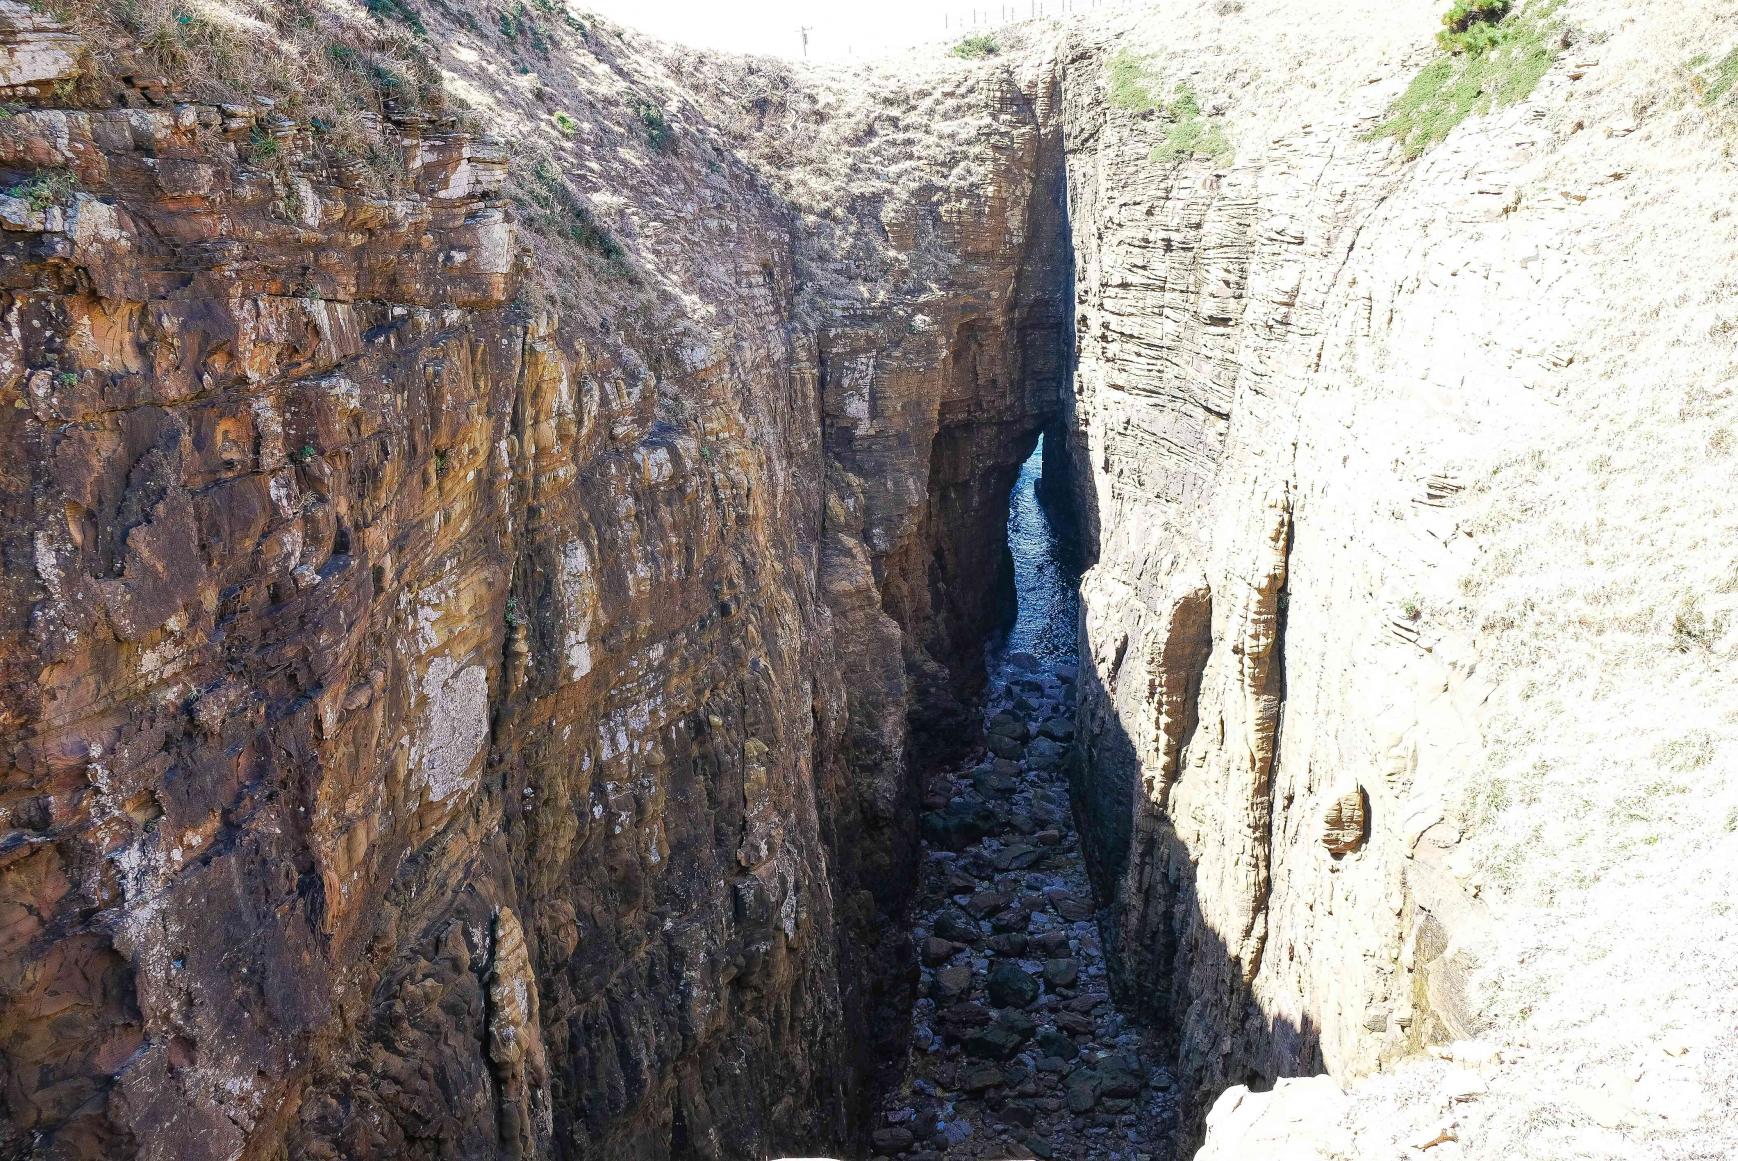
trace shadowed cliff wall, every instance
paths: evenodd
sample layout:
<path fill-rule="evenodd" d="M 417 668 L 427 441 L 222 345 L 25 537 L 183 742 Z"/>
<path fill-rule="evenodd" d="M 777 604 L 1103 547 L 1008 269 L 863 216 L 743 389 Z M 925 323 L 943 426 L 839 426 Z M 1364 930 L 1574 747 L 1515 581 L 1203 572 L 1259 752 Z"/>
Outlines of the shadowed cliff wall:
<path fill-rule="evenodd" d="M 427 12 L 448 61 L 476 86 L 493 86 L 485 53 L 534 54 L 543 89 L 490 89 L 514 150 L 460 125 L 450 111 L 385 104 L 376 132 L 404 168 L 383 176 L 332 155 L 317 125 L 269 106 L 179 98 L 146 58 L 113 44 L 74 90 L 80 42 L 9 4 L 17 112 L 0 131 L 7 181 L 65 172 L 51 205 L 4 198 L 5 587 L 0 660 L 6 686 L 2 1150 L 65 1157 L 730 1157 L 851 1145 L 907 984 L 901 912 L 911 886 L 913 774 L 982 683 L 976 643 L 1000 615 L 1006 482 L 1055 407 L 1063 370 L 1060 161 L 1050 74 L 985 71 L 947 99 L 979 163 L 959 178 L 939 153 L 812 243 L 817 227 L 765 175 L 779 170 L 708 119 L 695 94 L 736 116 L 742 75 L 671 77 L 661 56 L 549 20 L 542 49 Z M 844 132 L 838 110 L 759 132 L 762 148 Z M 553 92 L 581 130 L 557 131 L 541 108 Z M 872 243 L 877 263 L 850 269 L 849 247 Z M 646 107 L 662 109 L 670 135 L 647 133 Z"/>
<path fill-rule="evenodd" d="M 338 127 L 266 73 L 194 86 L 86 11 L 86 36 L 0 0 L 8 115 L 0 120 L 0 712 L 7 764 L 0 787 L 0 1150 L 68 1157 L 732 1156 L 851 1147 L 910 978 L 899 922 L 910 890 L 914 773 L 961 741 L 984 632 L 1006 613 L 1006 486 L 1040 430 L 1069 466 L 1085 551 L 1076 799 L 1122 986 L 1171 1040 L 1197 1113 L 1222 1086 L 1319 1068 L 1350 1078 L 1472 1029 L 1553 1047 L 1488 1115 L 1493 1141 L 1525 1139 L 1614 1033 L 1599 1007 L 1542 1001 L 1582 975 L 1694 1028 L 1722 988 L 1671 990 L 1628 940 L 1633 914 L 1666 908 L 1655 935 L 1684 976 L 1737 936 L 1686 883 L 1730 865 L 1721 666 L 1733 640 L 1727 528 L 1732 230 L 1717 182 L 1724 113 L 1681 77 L 1707 5 L 1639 16 L 1613 0 L 1573 0 L 1553 33 L 1538 91 L 1410 159 L 1379 127 L 1433 52 L 1434 12 L 1373 0 L 1298 8 L 1270 0 L 1117 18 L 971 63 L 941 57 L 831 74 L 659 48 L 538 10 L 524 24 L 426 5 L 427 37 L 347 9 L 317 27 L 373 94 Z M 264 5 L 261 18 L 277 60 L 307 65 L 306 24 Z M 414 102 L 384 53 L 471 108 Z M 1174 139 L 1191 115 L 1222 136 Z"/>
<path fill-rule="evenodd" d="M 1451 1128 L 1462 1150 L 1484 1156 L 1632 1155 L 1729 1138 L 1707 1065 L 1731 1051 L 1731 1038 L 1684 1031 L 1693 1051 L 1662 1047 L 1658 1010 L 1689 1031 L 1725 1020 L 1722 982 L 1669 983 L 1648 961 L 1703 962 L 1702 935 L 1632 954 L 1628 911 L 1647 897 L 1727 947 L 1738 924 L 1668 883 L 1671 861 L 1713 868 L 1735 832 L 1651 789 L 1673 784 L 1704 803 L 1728 798 L 1729 716 L 1701 673 L 1734 647 L 1729 571 L 1688 529 L 1732 526 L 1732 505 L 1689 484 L 1729 461 L 1706 441 L 1731 418 L 1732 342 L 1717 263 L 1738 237 L 1715 201 L 1731 160 L 1733 109 L 1699 61 L 1719 60 L 1734 25 L 1719 5 L 1646 12 L 1601 0 L 1517 5 L 1473 114 L 1425 139 L 1393 126 L 1446 108 L 1433 83 L 1463 67 L 1434 42 L 1441 5 L 1247 3 L 1131 14 L 1119 28 L 1083 29 L 1063 67 L 1078 358 L 1063 425 L 1092 566 L 1083 579 L 1077 800 L 1121 989 L 1172 1043 L 1196 1124 L 1221 1089 L 1323 1071 L 1354 1089 L 1345 1135 L 1318 1143 L 1323 1156 L 1381 1155 Z M 1311 1140 L 1309 1086 L 1288 1103 L 1229 1093 L 1217 1156 L 1252 1156 Z M 1420 1050 L 1477 1036 L 1477 1097 Z M 1612 1050 L 1655 1096 L 1651 1111 L 1599 1072 Z M 1674 736 L 1706 740 L 1693 769 L 1677 759 Z M 1260 1109 L 1266 1136 L 1237 1137 Z M 1681 706 L 1655 704 L 1659 687 L 1682 692 Z"/>

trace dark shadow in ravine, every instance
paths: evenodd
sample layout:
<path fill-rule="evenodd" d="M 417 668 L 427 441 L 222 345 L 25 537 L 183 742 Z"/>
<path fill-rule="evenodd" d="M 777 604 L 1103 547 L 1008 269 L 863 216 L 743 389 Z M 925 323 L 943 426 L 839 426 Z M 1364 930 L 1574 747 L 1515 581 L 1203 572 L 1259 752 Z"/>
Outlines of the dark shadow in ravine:
<path fill-rule="evenodd" d="M 1241 1084 L 1262 1092 L 1279 1077 L 1320 1073 L 1324 1067 L 1315 1023 L 1271 1016 L 1262 1010 L 1233 951 L 1201 910 L 1195 861 L 1164 809 L 1165 788 L 1148 784 L 1155 770 L 1183 770 L 1194 732 L 1200 678 L 1211 650 L 1212 601 L 1204 589 L 1198 602 L 1179 604 L 1163 663 L 1184 681 L 1182 701 L 1188 709 L 1175 754 L 1143 755 L 1118 716 L 1112 690 L 1102 684 L 1127 672 L 1148 679 L 1145 662 L 1129 656 L 1129 640 L 1095 641 L 1079 616 L 1076 746 L 1070 758 L 1069 781 L 1076 820 L 1098 904 L 1113 991 L 1122 1009 L 1145 1024 L 1165 1051 L 1183 1093 L 1179 1156 L 1188 1157 L 1199 1144 L 1206 1112 L 1225 1087 Z M 1096 558 L 1096 509 L 1090 485 L 1069 475 L 1075 465 L 1068 441 L 1051 436 L 1045 440 L 1044 477 L 1038 488 L 1055 523 L 1074 520 L 1073 558 L 1089 567 Z M 1095 655 L 1107 658 L 1104 675 L 1092 664 Z M 1138 702 L 1151 712 L 1153 691 Z"/>
<path fill-rule="evenodd" d="M 1146 798 L 1137 750 L 1114 712 L 1102 712 L 1089 724 L 1079 715 L 1079 743 L 1069 775 L 1076 817 L 1098 901 L 1114 993 L 1124 1008 L 1150 1027 L 1169 1053 L 1171 1066 L 1184 1092 L 1182 1157 L 1198 1145 L 1204 1115 L 1224 1088 L 1238 1083 L 1263 1092 L 1280 1076 L 1319 1074 L 1324 1069 L 1317 1028 L 1307 1017 L 1301 1024 L 1264 1013 L 1247 982 L 1244 967 L 1200 909 L 1194 859 L 1164 811 Z M 1079 674 L 1079 705 L 1111 706 L 1110 696 L 1093 667 L 1086 665 Z"/>

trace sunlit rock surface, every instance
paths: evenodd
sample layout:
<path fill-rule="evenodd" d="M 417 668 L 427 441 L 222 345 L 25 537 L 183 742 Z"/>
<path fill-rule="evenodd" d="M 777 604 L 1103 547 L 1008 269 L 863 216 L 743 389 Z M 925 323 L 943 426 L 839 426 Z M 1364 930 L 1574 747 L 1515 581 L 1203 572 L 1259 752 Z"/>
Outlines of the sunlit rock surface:
<path fill-rule="evenodd" d="M 1734 962 L 1731 666 L 1734 227 L 1725 184 L 1733 113 L 1708 87 L 1738 30 L 1723 7 L 1566 0 L 1538 88 L 1410 159 L 1379 127 L 1434 52 L 1435 6 L 1247 1 L 1031 26 L 976 63 L 937 54 L 834 73 L 657 47 L 576 16 L 416 8 L 421 34 L 384 6 L 293 22 L 271 8 L 162 13 L 164 35 L 266 37 L 276 72 L 208 84 L 225 57 L 136 46 L 88 3 L 59 17 L 0 2 L 0 725 L 0 1153 L 72 1158 L 735 1157 L 862 1148 L 881 1083 L 900 1070 L 917 966 L 907 938 L 923 774 L 974 754 L 985 635 L 1014 609 L 1003 531 L 1008 488 L 1041 431 L 1085 550 L 1074 750 L 1057 744 L 1101 903 L 1108 971 L 1174 1058 L 1187 1141 L 1226 1088 L 1213 1156 L 1317 1115 L 1289 1108 L 1328 1082 L 1257 1092 L 1278 1077 L 1328 1072 L 1347 1103 L 1321 1139 L 1498 1156 L 1731 1147 Z M 449 101 L 411 102 L 405 77 L 366 71 L 368 109 L 299 107 L 294 69 L 409 43 Z"/>
<path fill-rule="evenodd" d="M 8 9 L 12 90 L 28 98 L 0 132 L 0 166 L 67 174 L 65 197 L 16 207 L 4 236 L 5 631 L 0 643 L 10 764 L 5 790 L 4 1149 L 71 1157 L 746 1156 L 785 1143 L 853 1143 L 909 985 L 900 914 L 913 877 L 915 772 L 924 749 L 957 748 L 1007 574 L 998 536 L 1013 472 L 1057 407 L 1063 364 L 1060 164 L 1047 82 L 974 75 L 942 102 L 977 149 L 969 175 L 937 151 L 813 242 L 813 224 L 701 110 L 732 77 L 675 79 L 660 56 L 550 23 L 561 53 L 541 66 L 584 131 L 547 152 L 623 251 L 609 260 L 526 221 L 523 162 L 449 117 L 407 112 L 383 124 L 405 167 L 383 187 L 329 158 L 309 128 L 257 106 L 169 101 L 147 58 L 126 58 L 75 97 L 43 85 L 72 36 Z M 795 110 L 761 139 L 820 151 L 845 117 Z M 503 132 L 539 132 L 530 93 L 498 93 Z M 669 110 L 674 146 L 658 149 L 633 111 L 647 101 Z M 430 15 L 460 70 L 480 35 Z M 854 269 L 849 247 L 872 246 L 876 264 Z M 923 91 L 889 77 L 888 102 Z"/>

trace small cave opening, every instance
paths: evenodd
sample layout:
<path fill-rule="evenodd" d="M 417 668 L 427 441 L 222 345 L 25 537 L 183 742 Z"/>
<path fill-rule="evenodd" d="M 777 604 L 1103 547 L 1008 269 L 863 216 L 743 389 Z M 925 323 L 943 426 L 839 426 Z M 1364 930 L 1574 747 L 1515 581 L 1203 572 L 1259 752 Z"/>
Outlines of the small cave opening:
<path fill-rule="evenodd" d="M 975 1158 L 1027 1156 L 1104 1157 L 1111 1141 L 1120 1156 L 1169 1156 L 1175 1145 L 1177 1097 L 1161 1045 L 1118 1008 L 1111 991 L 1099 918 L 1076 828 L 1070 793 L 1071 764 L 1079 760 L 1074 745 L 1080 570 L 1083 557 L 1061 424 L 1054 423 L 1034 440 L 1008 491 L 1002 577 L 1013 595 L 983 641 L 982 745 L 926 774 L 921 790 L 919 871 L 909 922 L 920 962 L 905 1060 L 884 1092 L 870 1127 L 873 1154 Z"/>

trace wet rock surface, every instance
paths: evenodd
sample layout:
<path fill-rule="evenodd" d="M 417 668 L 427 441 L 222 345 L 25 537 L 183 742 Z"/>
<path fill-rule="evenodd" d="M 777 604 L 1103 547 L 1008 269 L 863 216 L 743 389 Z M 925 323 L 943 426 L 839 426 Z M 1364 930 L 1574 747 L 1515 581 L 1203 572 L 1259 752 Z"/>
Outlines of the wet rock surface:
<path fill-rule="evenodd" d="M 1136 1158 L 1166 1156 L 1176 1116 L 1174 1084 L 1141 1033 L 1112 1003 L 1094 908 L 1073 823 L 1060 755 L 1044 745 L 1047 731 L 1066 732 L 1073 684 L 1044 671 L 1030 654 L 1018 654 L 1008 663 L 995 700 L 1008 705 L 1023 699 L 1030 708 L 1017 713 L 995 710 L 989 739 L 1035 738 L 993 750 L 976 762 L 936 776 L 926 788 L 924 830 L 927 840 L 916 920 L 921 982 L 912 1020 L 912 1050 L 902 1082 L 886 1103 L 871 1142 L 878 1156 L 917 1158 Z"/>
<path fill-rule="evenodd" d="M 926 785 L 921 823 L 926 843 L 914 921 L 921 980 L 911 1022 L 911 1050 L 901 1082 L 887 1098 L 871 1139 L 877 1156 L 909 1158 L 1067 1158 L 1128 1159 L 1169 1156 L 1177 1093 L 1157 1054 L 1111 999 L 1097 919 L 1072 815 L 1065 769 L 1073 732 L 1074 676 L 1072 640 L 1055 622 L 1071 610 L 1072 580 L 1034 489 L 1040 455 L 1033 455 L 1016 485 L 1008 524 L 1021 612 L 1003 647 L 991 652 L 995 681 L 986 714 L 986 751 L 978 760 L 937 775 Z"/>

